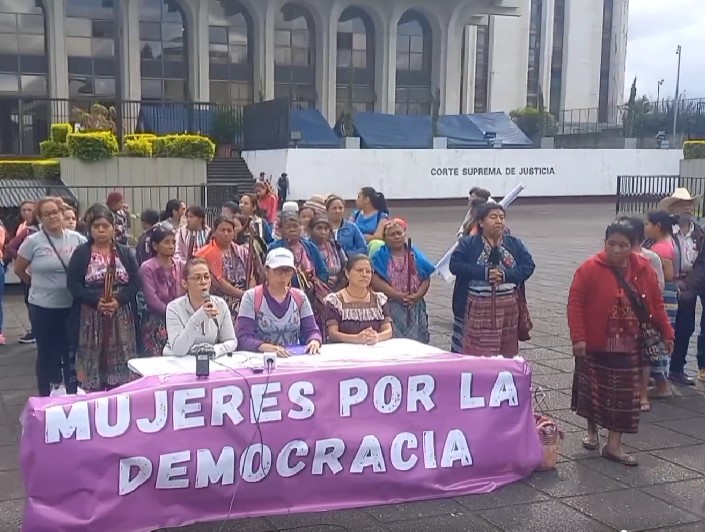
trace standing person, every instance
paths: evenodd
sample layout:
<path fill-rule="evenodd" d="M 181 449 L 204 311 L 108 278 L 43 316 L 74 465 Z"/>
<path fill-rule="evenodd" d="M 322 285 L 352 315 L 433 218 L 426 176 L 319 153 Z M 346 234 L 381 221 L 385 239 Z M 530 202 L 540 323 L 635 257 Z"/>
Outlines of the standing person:
<path fill-rule="evenodd" d="M 672 326 L 676 330 L 677 326 L 678 304 L 678 287 L 676 281 L 678 274 L 677 246 L 672 235 L 672 229 L 675 217 L 664 211 L 657 211 L 646 214 L 645 235 L 648 240 L 651 250 L 658 255 L 661 260 L 664 278 L 663 298 L 666 311 Z M 671 372 L 676 378 L 675 366 L 671 360 Z"/>
<path fill-rule="evenodd" d="M 257 196 L 254 194 L 246 193 L 241 196 L 239 205 L 240 213 L 250 220 L 250 227 L 254 229 L 256 236 L 268 245 L 273 241 L 272 233 L 270 225 L 263 217 L 263 213 L 260 208 Z"/>
<path fill-rule="evenodd" d="M 186 211 L 186 204 L 178 199 L 170 199 L 166 204 L 165 210 L 161 213 L 160 218 L 161 219 L 160 224 L 166 229 L 173 232 L 175 235 L 181 225 L 181 221 Z"/>
<path fill-rule="evenodd" d="M 149 208 L 142 212 L 140 218 L 143 232 L 138 239 L 135 251 L 138 265 L 142 264 L 147 260 L 153 257 L 155 254 L 154 248 L 152 247 L 151 240 L 152 235 L 156 229 L 161 228 L 168 230 L 159 224 L 160 214 L 155 210 Z"/>
<path fill-rule="evenodd" d="M 350 218 L 351 222 L 357 225 L 368 243 L 374 240 L 384 240 L 384 228 L 386 221 L 389 217 L 389 212 L 385 197 L 381 192 L 377 192 L 373 187 L 363 187 L 358 194 L 356 201 L 357 210 L 353 212 Z"/>
<path fill-rule="evenodd" d="M 151 243 L 155 252 L 155 256 L 149 259 L 140 266 L 139 273 L 146 306 L 144 315 L 141 321 L 141 331 L 143 339 L 144 352 L 146 356 L 161 356 L 168 339 L 166 324 L 166 313 L 167 305 L 182 294 L 182 284 L 183 262 L 175 259 L 176 240 L 174 234 L 160 227 L 153 232 Z"/>
<path fill-rule="evenodd" d="M 329 276 L 328 284 L 332 291 L 336 291 L 343 287 L 345 280 L 344 269 L 347 261 L 347 257 L 340 246 L 332 237 L 332 226 L 325 215 L 317 215 L 310 221 L 310 239 L 317 247 L 319 252 L 325 263 L 328 270 Z"/>
<path fill-rule="evenodd" d="M 249 252 L 248 247 L 236 243 L 237 235 L 241 233 L 246 220 L 243 216 L 239 215 L 232 219 L 220 217 L 215 220 L 208 244 L 197 252 L 196 257 L 203 258 L 208 265 L 211 276 L 211 281 L 214 294 L 223 298 L 227 304 L 234 323 L 237 317 L 243 293 L 251 285 L 256 284 L 258 269 L 253 267 L 253 275 L 248 284 L 247 269 L 249 261 Z"/>
<path fill-rule="evenodd" d="M 17 252 L 22 243 L 31 235 L 39 231 L 39 223 L 35 202 L 29 201 L 24 201 L 20 208 L 22 220 L 15 233 L 15 236 L 5 245 L 3 260 L 5 264 L 9 265 L 12 261 L 17 259 Z M 35 343 L 35 338 L 31 326 L 31 317 L 29 317 L 29 305 L 28 301 L 29 291 L 29 285 L 20 279 L 23 291 L 25 304 L 28 310 L 30 329 L 18 339 L 18 343 L 23 344 L 31 344 Z"/>
<path fill-rule="evenodd" d="M 63 225 L 65 229 L 76 231 L 77 225 L 77 214 L 74 208 L 68 205 L 64 205 L 62 208 Z"/>
<path fill-rule="evenodd" d="M 705 248 L 705 230 L 694 218 L 693 214 L 696 207 L 701 201 L 701 195 L 691 196 L 686 188 L 678 188 L 671 196 L 662 200 L 658 206 L 658 210 L 665 210 L 676 218 L 673 228 L 673 238 L 675 249 L 674 266 L 675 282 L 679 290 L 685 289 L 688 283 L 687 279 L 696 261 Z M 675 326 L 675 344 L 671 360 L 669 379 L 676 384 L 685 385 L 694 385 L 694 380 L 684 372 L 690 339 L 695 330 L 696 301 L 686 298 L 678 302 Z M 700 331 L 697 342 L 698 379 L 705 382 L 705 312 L 703 312 L 700 321 Z M 701 296 L 701 304 L 705 301 Z"/>
<path fill-rule="evenodd" d="M 451 350 L 474 356 L 496 356 L 515 357 L 519 351 L 519 325 L 526 310 L 523 286 L 536 269 L 533 258 L 521 240 L 505 233 L 505 210 L 500 204 L 485 203 L 478 209 L 477 218 L 479 234 L 461 238 L 450 259 L 449 270 L 456 278 L 453 294 L 454 329 Z"/>
<path fill-rule="evenodd" d="M 256 183 L 254 188 L 258 203 L 262 211 L 267 222 L 271 224 L 275 222 L 277 215 L 278 202 L 277 197 L 273 195 L 266 183 L 260 182 Z"/>
<path fill-rule="evenodd" d="M 190 206 L 186 211 L 186 225 L 179 228 L 176 234 L 176 251 L 175 255 L 176 259 L 185 262 L 196 256 L 197 251 L 207 244 L 208 238 L 210 233 L 210 229 L 205 223 L 206 214 L 205 210 L 199 206 Z"/>
<path fill-rule="evenodd" d="M 297 202 L 293 201 L 288 201 L 283 204 L 280 214 L 274 224 L 272 224 L 272 233 L 273 241 L 279 240 L 282 238 L 281 234 L 281 230 L 280 223 L 281 215 L 285 213 L 290 213 L 295 214 L 298 219 L 299 215 L 299 206 Z M 303 235 L 303 228 L 302 230 L 302 237 Z"/>
<path fill-rule="evenodd" d="M 473 200 L 480 199 L 484 200 L 485 202 L 489 202 L 491 199 L 491 192 L 488 190 L 477 186 L 470 189 L 468 196 L 469 205 Z"/>
<path fill-rule="evenodd" d="M 648 260 L 631 251 L 637 240 L 632 227 L 622 223 L 613 223 L 606 229 L 604 250 L 581 264 L 575 273 L 569 292 L 567 314 L 575 362 L 571 409 L 587 420 L 587 433 L 583 441 L 583 448 L 590 450 L 599 450 L 598 426 L 609 430 L 607 442 L 602 451 L 603 458 L 628 466 L 635 466 L 639 463 L 635 457 L 626 453 L 621 443 L 622 433 L 637 433 L 640 413 L 639 382 L 644 352 L 639 342 L 645 326 L 654 329 L 663 338 L 667 351 L 672 351 L 674 334 L 664 309 L 656 275 Z"/>
<path fill-rule="evenodd" d="M 106 204 L 113 214 L 115 221 L 115 237 L 116 243 L 123 245 L 128 245 L 131 226 L 131 218 L 129 212 L 129 207 L 124 201 L 123 194 L 118 191 L 114 191 L 107 195 Z"/>
<path fill-rule="evenodd" d="M 372 256 L 372 266 L 374 271 L 372 286 L 374 290 L 384 293 L 389 299 L 388 303 L 393 324 L 395 338 L 409 338 L 425 344 L 430 343 L 430 336 L 425 296 L 430 286 L 430 278 L 436 267 L 413 245 L 410 250 L 406 241 L 406 222 L 397 218 L 389 221 L 384 230 L 384 245 Z"/>
<path fill-rule="evenodd" d="M 85 242 L 86 238 L 76 232 L 64 229 L 62 215 L 59 204 L 55 198 L 46 197 L 36 203 L 37 218 L 42 223 L 42 230 L 26 238 L 18 250 L 15 265 L 15 273 L 29 288 L 28 298 L 30 319 L 36 336 L 37 352 L 36 374 L 39 396 L 64 395 L 71 380 L 69 352 L 70 346 L 67 327 L 73 297 L 67 287 L 67 268 L 75 250 Z"/>
<path fill-rule="evenodd" d="M 333 237 L 347 255 L 350 256 L 357 254 L 363 255 L 367 254 L 367 244 L 361 232 L 357 226 L 344 218 L 345 206 L 343 199 L 335 195 L 330 195 L 326 200 L 326 213 L 333 229 Z"/>
<path fill-rule="evenodd" d="M 221 215 L 228 218 L 232 218 L 240 213 L 239 199 L 237 203 L 233 201 L 228 201 L 223 204 L 221 208 Z"/>
<path fill-rule="evenodd" d="M 126 362 L 137 354 L 137 309 L 136 296 L 140 288 L 138 266 L 130 248 L 115 242 L 114 214 L 103 205 L 96 204 L 89 208 L 86 218 L 89 226 L 90 236 L 88 241 L 75 250 L 68 267 L 68 287 L 73 297 L 69 334 L 76 349 L 76 375 L 81 388 L 87 391 L 100 391 L 113 388 L 131 381 L 131 374 Z"/>
<path fill-rule="evenodd" d="M 280 210 L 287 199 L 289 191 L 289 181 L 287 173 L 283 172 L 278 179 L 277 184 L 278 199 L 279 201 L 278 205 Z"/>

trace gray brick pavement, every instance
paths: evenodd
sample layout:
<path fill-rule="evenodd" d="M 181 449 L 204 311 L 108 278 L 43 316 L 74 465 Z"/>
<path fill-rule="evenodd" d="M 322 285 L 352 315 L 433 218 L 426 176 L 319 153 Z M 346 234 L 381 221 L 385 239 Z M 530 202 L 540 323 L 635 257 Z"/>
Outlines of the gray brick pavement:
<path fill-rule="evenodd" d="M 556 472 L 537 473 L 525 480 L 490 494 L 344 511 L 231 521 L 222 530 L 240 532 L 293 529 L 317 532 L 338 530 L 369 531 L 399 530 L 407 532 L 440 531 L 538 531 L 572 529 L 577 531 L 646 530 L 693 532 L 705 529 L 705 386 L 675 389 L 676 396 L 668 402 L 653 402 L 653 411 L 643 416 L 639 434 L 624 438 L 628 446 L 640 458 L 640 467 L 632 469 L 605 461 L 580 447 L 584 422 L 568 410 L 572 365 L 565 315 L 567 291 L 572 274 L 579 263 L 600 247 L 602 232 L 614 213 L 612 205 L 519 205 L 511 209 L 509 219 L 513 233 L 527 241 L 537 263 L 537 271 L 528 286 L 529 304 L 536 324 L 532 340 L 522 346 L 522 355 L 533 364 L 535 381 L 548 391 L 548 409 L 560 422 L 565 435 Z M 34 347 L 13 344 L 0 348 L 0 532 L 17 530 L 21 522 L 24 495 L 18 470 L 19 413 L 28 395 L 33 391 Z M 453 235 L 464 213 L 462 208 L 434 207 L 398 210 L 394 213 L 408 219 L 413 240 L 432 258 L 437 260 L 453 241 Z M 448 348 L 452 325 L 450 302 L 452 286 L 436 280 L 432 285 L 428 299 L 433 344 Z M 20 294 L 10 294 L 5 301 L 5 334 L 11 341 L 24 332 L 26 317 Z M 220 522 L 180 528 L 192 532 L 220 530 Z M 691 359 L 689 369 L 695 369 Z"/>

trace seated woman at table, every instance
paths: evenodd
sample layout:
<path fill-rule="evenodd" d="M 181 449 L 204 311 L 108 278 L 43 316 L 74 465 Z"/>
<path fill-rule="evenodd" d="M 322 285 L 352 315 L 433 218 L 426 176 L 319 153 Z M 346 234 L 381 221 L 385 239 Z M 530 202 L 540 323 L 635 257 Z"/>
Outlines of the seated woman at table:
<path fill-rule="evenodd" d="M 206 343 L 213 346 L 217 357 L 237 350 L 237 341 L 229 309 L 225 300 L 217 296 L 203 297 L 209 293 L 211 285 L 211 276 L 206 261 L 201 258 L 195 258 L 188 261 L 184 267 L 181 285 L 186 294 L 170 302 L 166 308 L 166 318 L 167 342 L 162 354 L 166 356 L 185 356 L 194 345 Z"/>
<path fill-rule="evenodd" d="M 243 296 L 237 321 L 237 334 L 241 350 L 256 352 L 274 352 L 280 357 L 289 357 L 289 347 L 306 345 L 306 353 L 315 354 L 319 352 L 322 341 L 321 333 L 316 323 L 311 305 L 305 294 L 299 289 L 290 287 L 295 268 L 294 257 L 291 251 L 285 248 L 277 248 L 269 251 L 266 260 L 266 283 L 246 291 Z"/>
<path fill-rule="evenodd" d="M 392 322 L 387 302 L 388 298 L 382 293 L 370 290 L 372 275 L 372 268 L 370 260 L 366 255 L 355 255 L 348 259 L 345 270 L 348 283 L 346 287 L 338 292 L 329 294 L 325 301 L 324 317 L 327 329 L 328 340 L 332 342 L 372 345 L 391 338 L 393 334 Z"/>
<path fill-rule="evenodd" d="M 146 356 L 161 356 L 167 341 L 166 321 L 165 321 L 167 305 L 183 293 L 181 283 L 183 268 L 183 262 L 174 258 L 176 242 L 174 233 L 159 226 L 153 232 L 151 238 L 151 245 L 156 255 L 146 261 L 140 266 L 139 273 L 144 293 L 145 309 L 141 322 L 141 326 L 143 341 L 143 351 Z"/>

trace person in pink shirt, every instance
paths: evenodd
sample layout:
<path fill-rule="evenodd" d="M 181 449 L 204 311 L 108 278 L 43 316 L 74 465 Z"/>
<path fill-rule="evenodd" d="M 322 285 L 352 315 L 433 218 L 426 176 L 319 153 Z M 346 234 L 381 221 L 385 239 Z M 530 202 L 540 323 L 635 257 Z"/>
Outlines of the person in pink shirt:
<path fill-rule="evenodd" d="M 264 212 L 267 222 L 271 224 L 275 222 L 277 217 L 278 199 L 272 192 L 267 183 L 263 182 L 256 182 L 254 189 L 260 209 Z"/>

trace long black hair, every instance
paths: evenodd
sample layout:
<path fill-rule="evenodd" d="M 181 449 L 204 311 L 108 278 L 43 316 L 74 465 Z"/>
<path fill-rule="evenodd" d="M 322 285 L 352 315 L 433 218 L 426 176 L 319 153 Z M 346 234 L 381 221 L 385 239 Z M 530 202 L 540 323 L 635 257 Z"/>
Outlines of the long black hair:
<path fill-rule="evenodd" d="M 672 236 L 673 234 L 673 226 L 678 223 L 678 215 L 673 215 L 665 211 L 654 211 L 647 214 L 646 218 L 648 222 L 655 226 L 659 226 L 661 230 L 665 235 Z"/>
<path fill-rule="evenodd" d="M 616 219 L 617 223 L 627 224 L 633 228 L 637 242 L 644 242 L 645 238 L 645 232 L 644 230 L 645 224 L 643 219 L 639 217 L 633 216 L 621 216 Z"/>
<path fill-rule="evenodd" d="M 171 199 L 166 202 L 165 210 L 161 213 L 160 217 L 160 221 L 164 221 L 173 217 L 174 211 L 178 211 L 181 207 L 182 201 L 178 199 Z"/>
<path fill-rule="evenodd" d="M 367 186 L 362 188 L 361 191 L 362 196 L 370 199 L 372 206 L 378 211 L 389 215 L 389 210 L 387 204 L 386 199 L 383 193 L 377 191 L 372 187 Z"/>
<path fill-rule="evenodd" d="M 92 231 L 91 231 L 94 221 L 100 219 L 104 219 L 109 223 L 114 226 L 115 222 L 115 218 L 114 214 L 105 204 L 99 203 L 95 203 L 89 207 L 85 213 L 84 218 L 86 226 L 88 242 L 93 243 Z"/>

